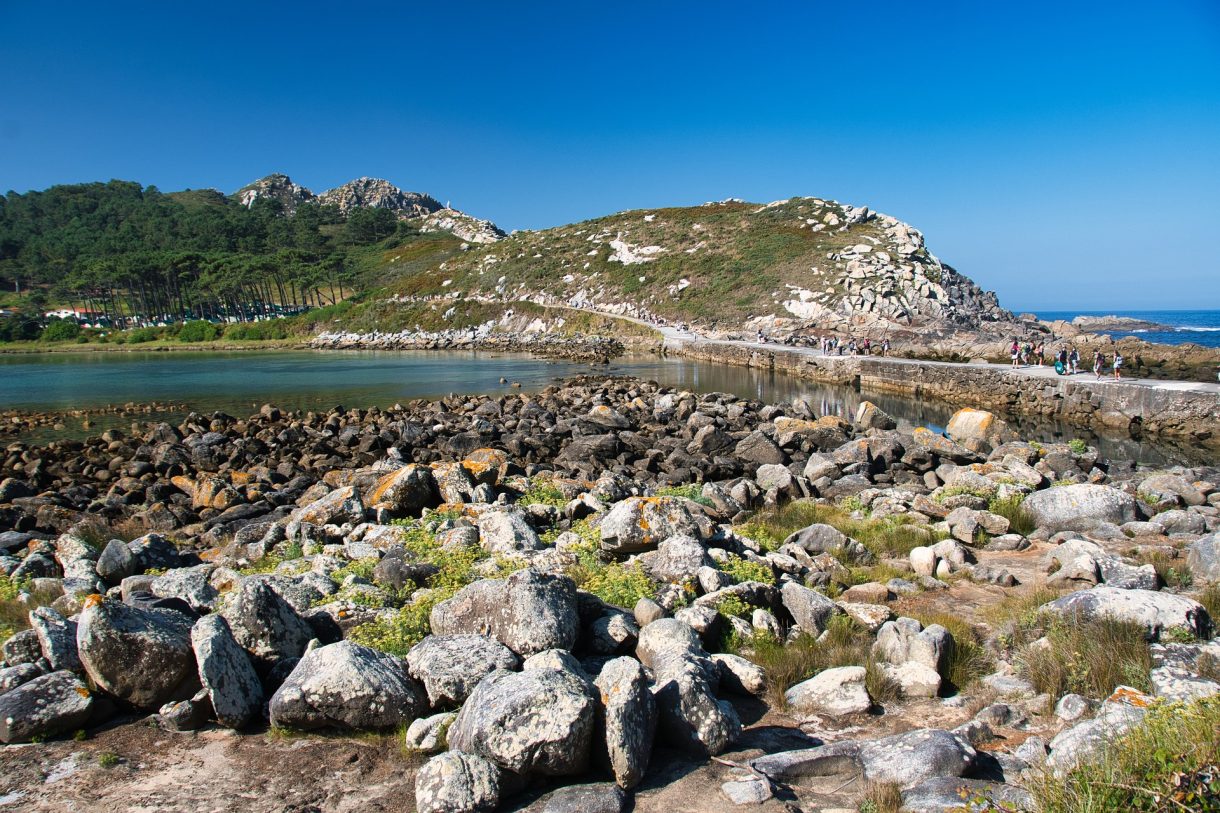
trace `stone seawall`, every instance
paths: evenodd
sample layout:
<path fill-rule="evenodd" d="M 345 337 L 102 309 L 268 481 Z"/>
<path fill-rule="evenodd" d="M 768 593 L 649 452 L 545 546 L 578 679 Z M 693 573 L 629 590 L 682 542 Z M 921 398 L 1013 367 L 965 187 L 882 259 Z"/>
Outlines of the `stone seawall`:
<path fill-rule="evenodd" d="M 740 366 L 773 369 L 814 381 L 854 386 L 864 393 L 885 393 L 945 402 L 952 405 L 979 407 L 1020 416 L 1043 417 L 1078 426 L 1169 436 L 1220 448 L 1220 394 L 1213 385 L 1184 382 L 1114 382 L 1108 379 L 1094 380 L 1090 372 L 1070 378 L 1056 376 L 1045 369 L 1013 369 L 1002 365 L 949 363 L 875 357 L 825 356 L 777 346 L 764 349 L 752 345 L 670 340 L 665 352 L 690 358 Z"/>

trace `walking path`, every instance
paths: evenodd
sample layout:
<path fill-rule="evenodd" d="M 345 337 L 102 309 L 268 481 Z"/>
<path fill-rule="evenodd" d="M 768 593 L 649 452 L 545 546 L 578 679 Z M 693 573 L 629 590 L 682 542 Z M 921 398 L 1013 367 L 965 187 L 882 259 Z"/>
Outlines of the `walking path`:
<path fill-rule="evenodd" d="M 824 359 L 873 359 L 901 365 L 970 368 L 984 367 L 990 370 L 1035 380 L 1045 380 L 1058 383 L 1068 381 L 1081 384 L 1117 384 L 1170 392 L 1212 393 L 1220 398 L 1220 383 L 1215 383 L 1123 377 L 1116 381 L 1111 373 L 1097 379 L 1091 371 L 1083 371 L 1071 376 L 1062 376 L 1056 373 L 1053 366 L 1013 366 L 1006 364 L 978 364 L 936 361 L 876 355 L 855 356 L 831 354 L 824 354 L 817 348 L 740 340 L 721 340 L 709 339 L 689 330 L 681 330 L 673 326 L 655 325 L 634 317 L 619 317 L 647 326 L 661 334 L 666 348 L 680 351 L 688 345 L 712 345 L 735 346 L 761 352 L 785 353 Z"/>

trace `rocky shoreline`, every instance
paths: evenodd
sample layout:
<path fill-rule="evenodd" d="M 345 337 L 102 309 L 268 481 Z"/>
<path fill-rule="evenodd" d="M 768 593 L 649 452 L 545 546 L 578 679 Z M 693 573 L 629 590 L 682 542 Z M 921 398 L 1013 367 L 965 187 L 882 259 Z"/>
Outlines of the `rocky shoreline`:
<path fill-rule="evenodd" d="M 587 361 L 608 362 L 626 352 L 624 344 L 615 338 L 592 335 L 570 335 L 540 332 L 513 334 L 491 332 L 484 327 L 438 331 L 404 331 L 396 333 L 322 333 L 312 339 L 307 346 L 317 350 L 469 350 L 484 352 L 504 352 L 529 353 L 548 358 L 557 358 Z"/>
<path fill-rule="evenodd" d="M 65 421 L 69 419 L 82 419 L 82 427 L 87 430 L 92 427 L 90 417 L 100 415 L 126 417 L 139 417 L 157 413 L 183 412 L 190 408 L 187 404 L 175 402 L 153 402 L 138 404 L 131 402 L 121 405 L 110 405 L 88 408 L 78 408 L 62 410 L 8 410 L 0 411 L 0 435 L 20 435 L 37 429 L 46 428 L 61 430 L 65 428 Z"/>
<path fill-rule="evenodd" d="M 533 394 L 460 396 L 391 408 L 290 414 L 269 405 L 244 420 L 218 413 L 82 441 L 8 445 L 0 472 L 0 563 L 13 605 L 29 611 L 0 648 L 0 743 L 41 741 L 149 715 L 167 730 L 385 731 L 400 728 L 407 747 L 427 760 L 408 770 L 417 811 L 625 810 L 723 810 L 745 805 L 768 811 L 854 807 L 881 786 L 898 795 L 905 811 L 943 811 L 961 803 L 961 791 L 1028 811 L 1040 776 L 1062 776 L 1167 701 L 1197 703 L 1220 692 L 1212 618 L 1189 591 L 1220 580 L 1220 469 L 1155 470 L 1101 456 L 1088 446 L 1026 444 L 991 413 L 962 409 L 943 435 L 895 431 L 893 418 L 866 401 L 851 421 L 817 415 L 803 402 L 769 405 L 721 394 L 693 394 L 630 379 L 586 377 Z M 1147 662 L 1116 683 L 1070 681 L 1054 691 L 1031 665 L 1058 632 L 1107 619 L 1135 628 Z M 1033 603 L 1007 623 L 960 623 L 979 601 L 1005 607 L 1011 598 Z M 675 765 L 719 766 L 719 788 L 687 784 Z M 55 787 L 1 786 L 54 807 Z M 684 801 L 654 807 L 671 788 Z"/>

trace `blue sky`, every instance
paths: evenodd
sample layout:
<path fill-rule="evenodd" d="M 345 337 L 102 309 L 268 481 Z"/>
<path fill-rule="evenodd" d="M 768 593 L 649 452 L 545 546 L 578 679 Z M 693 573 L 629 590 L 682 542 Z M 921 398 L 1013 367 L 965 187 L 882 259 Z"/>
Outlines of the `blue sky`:
<path fill-rule="evenodd" d="M 732 196 L 763 202 L 796 195 L 824 196 L 890 213 L 923 230 L 933 251 L 1016 309 L 1220 308 L 1220 3 L 1209 0 L 990 3 L 955 0 L 891 2 L 532 4 L 280 3 L 23 3 L 0 0 L 0 189 L 24 191 L 61 183 L 123 178 L 170 189 L 213 186 L 228 191 L 276 170 L 317 191 L 361 175 L 380 176 L 511 228 L 542 228 L 629 208 L 693 204 Z"/>

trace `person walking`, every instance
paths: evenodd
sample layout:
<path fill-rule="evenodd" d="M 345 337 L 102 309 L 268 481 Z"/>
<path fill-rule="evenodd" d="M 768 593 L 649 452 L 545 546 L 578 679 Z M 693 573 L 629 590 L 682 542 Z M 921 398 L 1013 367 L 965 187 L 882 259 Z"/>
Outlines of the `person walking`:
<path fill-rule="evenodd" d="M 1104 363 L 1104 356 L 1100 350 L 1095 350 L 1093 369 L 1097 380 L 1101 380 Z"/>
<path fill-rule="evenodd" d="M 1045 360 L 1045 343 L 1040 341 L 1035 350 L 1035 355 L 1039 367 L 1044 366 Z"/>
<path fill-rule="evenodd" d="M 1123 358 L 1120 352 L 1116 349 L 1114 354 L 1113 365 L 1113 374 L 1114 380 L 1121 380 L 1121 370 L 1123 363 Z"/>
<path fill-rule="evenodd" d="M 890 341 L 887 337 L 882 339 L 882 350 L 883 356 L 888 357 L 888 353 L 891 346 Z"/>
<path fill-rule="evenodd" d="M 1077 348 L 1073 345 L 1070 350 L 1069 357 L 1069 366 L 1070 372 L 1069 374 L 1074 375 L 1079 372 L 1079 368 L 1080 356 Z"/>
<path fill-rule="evenodd" d="M 1015 368 L 1018 364 L 1020 353 L 1020 347 L 1018 342 L 1014 340 L 1011 346 L 1010 352 L 1011 354 L 1011 366 Z"/>

